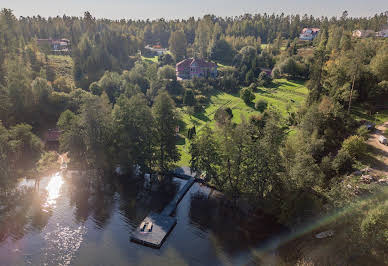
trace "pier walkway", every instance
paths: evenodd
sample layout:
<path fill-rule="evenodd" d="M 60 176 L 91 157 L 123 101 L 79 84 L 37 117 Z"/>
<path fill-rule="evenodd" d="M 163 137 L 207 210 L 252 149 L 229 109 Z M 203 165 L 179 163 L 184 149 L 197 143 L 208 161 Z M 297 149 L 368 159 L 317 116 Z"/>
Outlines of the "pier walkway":
<path fill-rule="evenodd" d="M 147 246 L 156 248 L 160 248 L 163 242 L 167 236 L 171 231 L 177 222 L 176 218 L 171 216 L 184 196 L 196 181 L 195 177 L 191 176 L 186 183 L 175 196 L 173 200 L 166 206 L 160 214 L 154 213 L 150 213 L 136 229 L 131 236 L 131 241 Z"/>

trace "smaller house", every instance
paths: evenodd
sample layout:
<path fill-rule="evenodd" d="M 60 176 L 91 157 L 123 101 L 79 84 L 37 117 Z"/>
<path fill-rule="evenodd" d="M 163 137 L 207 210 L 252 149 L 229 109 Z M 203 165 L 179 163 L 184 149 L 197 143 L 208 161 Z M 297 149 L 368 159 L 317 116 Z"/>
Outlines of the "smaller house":
<path fill-rule="evenodd" d="M 267 75 L 271 76 L 272 74 L 272 69 L 268 68 L 265 68 L 261 67 L 260 70 L 261 72 L 265 72 Z"/>
<path fill-rule="evenodd" d="M 37 39 L 37 45 L 42 47 L 43 46 L 48 46 L 51 50 L 53 52 L 61 52 L 59 53 L 65 52 L 69 52 L 70 46 L 70 40 L 62 38 L 63 39 L 53 39 L 49 38 L 51 39 Z"/>
<path fill-rule="evenodd" d="M 361 38 L 372 37 L 376 35 L 375 31 L 371 30 L 358 30 L 360 29 L 353 31 L 352 36 L 357 38 Z"/>
<path fill-rule="evenodd" d="M 380 31 L 376 33 L 376 37 L 387 38 L 388 38 L 388 25 L 387 27 Z"/>
<path fill-rule="evenodd" d="M 304 28 L 301 33 L 299 38 L 302 40 L 308 41 L 312 41 L 318 34 L 320 30 L 319 28 Z"/>
<path fill-rule="evenodd" d="M 45 137 L 45 144 L 47 148 L 52 149 L 58 149 L 59 145 L 59 140 L 61 133 L 61 131 L 56 129 L 48 129 L 48 130 Z"/>
<path fill-rule="evenodd" d="M 145 50 L 149 53 L 153 55 L 157 55 L 158 56 L 166 54 L 168 51 L 169 50 L 160 46 L 162 45 L 151 45 L 153 46 L 148 45 L 146 47 L 145 45 Z"/>

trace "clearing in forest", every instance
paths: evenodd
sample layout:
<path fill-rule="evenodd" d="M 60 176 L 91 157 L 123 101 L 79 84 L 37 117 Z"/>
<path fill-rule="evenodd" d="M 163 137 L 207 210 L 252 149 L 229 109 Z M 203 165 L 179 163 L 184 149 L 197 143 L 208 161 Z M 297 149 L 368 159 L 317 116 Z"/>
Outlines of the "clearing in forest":
<path fill-rule="evenodd" d="M 213 129 L 216 125 L 214 118 L 215 112 L 220 108 L 225 108 L 229 107 L 233 113 L 233 117 L 232 121 L 236 123 L 240 123 L 243 115 L 248 120 L 250 116 L 259 114 L 261 113 L 254 108 L 254 103 L 260 99 L 266 100 L 270 106 L 276 108 L 284 117 L 289 112 L 297 110 L 304 102 L 308 94 L 308 91 L 303 82 L 295 81 L 289 81 L 285 79 L 274 80 L 274 85 L 270 88 L 259 87 L 255 93 L 255 99 L 250 106 L 245 104 L 238 94 L 230 94 L 223 92 L 216 93 L 210 97 L 210 103 L 205 107 L 203 112 L 197 113 L 190 115 L 186 110 L 186 108 L 179 109 L 184 126 L 183 130 L 181 130 L 181 137 L 178 143 L 178 148 L 181 154 L 181 159 L 178 163 L 179 166 L 185 166 L 189 165 L 190 157 L 188 153 L 189 146 L 187 138 L 187 129 L 192 127 L 195 125 L 197 134 L 206 123 Z"/>

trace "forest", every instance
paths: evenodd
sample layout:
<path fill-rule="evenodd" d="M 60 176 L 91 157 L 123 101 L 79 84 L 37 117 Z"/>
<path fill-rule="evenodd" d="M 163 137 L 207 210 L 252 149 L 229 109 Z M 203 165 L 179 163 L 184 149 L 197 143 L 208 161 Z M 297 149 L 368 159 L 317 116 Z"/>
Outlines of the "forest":
<path fill-rule="evenodd" d="M 87 11 L 83 17 L 15 17 L 11 9 L 2 9 L 0 13 L 0 192 L 6 193 L 19 176 L 37 177 L 53 155 L 44 145 L 44 132 L 57 127 L 61 132 L 59 152 L 69 154 L 71 168 L 80 169 L 98 169 L 109 177 L 118 165 L 129 172 L 139 167 L 142 173 L 166 173 L 174 168 L 183 155 L 177 145 L 181 138 L 186 141 L 191 169 L 204 175 L 207 183 L 221 191 L 236 205 L 241 199 L 248 200 L 252 206 L 274 216 L 283 224 L 293 227 L 322 218 L 334 212 L 340 213 L 340 218 L 322 225 L 341 229 L 343 256 L 350 258 L 356 253 L 377 264 L 388 264 L 388 213 L 387 186 L 375 183 L 364 184 L 353 173 L 372 164 L 377 159 L 366 143 L 370 134 L 364 122 L 382 123 L 388 121 L 388 38 L 353 38 L 352 31 L 358 29 L 381 30 L 388 22 L 388 13 L 381 13 L 372 17 L 358 18 L 349 17 L 346 11 L 338 18 L 275 14 L 247 14 L 237 17 L 217 17 L 212 15 L 184 20 L 120 20 L 96 19 Z M 201 128 L 185 123 L 183 118 L 199 117 L 211 103 L 211 97 L 222 93 L 240 97 L 249 110 L 255 110 L 254 115 L 242 115 L 236 124 L 233 109 L 221 106 L 214 111 L 214 124 L 205 123 Z M 280 79 L 298 82 L 307 88 L 308 93 L 302 105 L 296 107 L 288 99 L 283 110 L 265 100 L 255 100 L 255 94 L 278 90 Z M 204 58 L 219 63 L 218 78 L 197 78 L 180 82 L 175 75 L 175 64 L 188 56 Z M 70 55 L 54 55 L 37 44 L 37 39 L 64 38 L 71 40 Z M 144 46 L 156 44 L 171 51 L 151 62 Z M 320 34 L 312 41 L 299 41 L 299 33 L 306 27 L 320 27 Z M 68 72 L 57 70 L 70 61 Z M 272 69 L 272 75 L 268 74 L 262 69 Z"/>

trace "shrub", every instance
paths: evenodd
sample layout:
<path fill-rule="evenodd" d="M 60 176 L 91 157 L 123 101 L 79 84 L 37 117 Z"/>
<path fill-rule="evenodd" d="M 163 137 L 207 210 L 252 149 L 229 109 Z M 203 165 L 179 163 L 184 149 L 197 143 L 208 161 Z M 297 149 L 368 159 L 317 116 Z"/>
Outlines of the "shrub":
<path fill-rule="evenodd" d="M 53 86 L 54 90 L 61 92 L 70 93 L 72 89 L 71 85 L 69 84 L 68 83 L 64 77 L 60 77 L 55 80 L 54 79 Z"/>
<path fill-rule="evenodd" d="M 351 172 L 352 168 L 353 160 L 351 156 L 348 152 L 344 150 L 340 150 L 336 157 L 334 159 L 332 163 L 333 170 L 335 170 L 337 174 L 341 175 L 347 173 Z"/>
<path fill-rule="evenodd" d="M 349 153 L 349 155 L 353 158 L 358 158 L 363 154 L 366 152 L 366 145 L 364 140 L 363 137 L 355 135 L 353 136 L 351 136 L 348 138 L 343 142 L 341 150 L 343 150 Z"/>
<path fill-rule="evenodd" d="M 365 140 L 367 140 L 369 136 L 369 132 L 368 128 L 364 125 L 362 125 L 362 126 L 358 128 L 356 134 L 357 132 L 357 135 L 361 137 Z"/>
<path fill-rule="evenodd" d="M 196 102 L 195 96 L 192 90 L 191 89 L 187 89 L 184 94 L 183 99 L 183 104 L 187 106 L 194 106 Z"/>
<path fill-rule="evenodd" d="M 257 82 L 259 86 L 263 86 L 267 87 L 271 85 L 272 79 L 272 77 L 268 75 L 265 71 L 262 71 L 259 75 L 258 80 L 257 78 Z"/>
<path fill-rule="evenodd" d="M 255 103 L 255 107 L 258 111 L 262 113 L 263 112 L 267 109 L 268 104 L 267 101 L 263 100 L 264 99 L 260 99 Z"/>
<path fill-rule="evenodd" d="M 224 125 L 231 121 L 232 117 L 233 119 L 233 114 L 231 109 L 229 108 L 221 108 L 217 110 L 214 116 L 215 121 L 220 125 Z"/>
<path fill-rule="evenodd" d="M 277 67 L 273 69 L 272 73 L 272 77 L 273 79 L 277 79 L 281 77 L 280 69 Z"/>
<path fill-rule="evenodd" d="M 360 227 L 362 236 L 367 240 L 370 240 L 375 242 L 382 247 L 387 247 L 388 243 L 388 201 L 386 201 L 382 204 L 377 206 L 373 209 L 369 210 L 366 216 L 363 220 Z"/>
<path fill-rule="evenodd" d="M 255 95 L 253 94 L 251 89 L 249 88 L 242 88 L 240 92 L 240 96 L 247 105 L 251 104 L 251 102 L 255 99 Z"/>
<path fill-rule="evenodd" d="M 89 89 L 89 90 L 92 94 L 100 96 L 102 93 L 102 89 L 98 84 L 97 82 L 94 82 L 90 84 Z"/>

